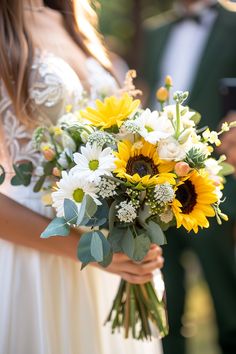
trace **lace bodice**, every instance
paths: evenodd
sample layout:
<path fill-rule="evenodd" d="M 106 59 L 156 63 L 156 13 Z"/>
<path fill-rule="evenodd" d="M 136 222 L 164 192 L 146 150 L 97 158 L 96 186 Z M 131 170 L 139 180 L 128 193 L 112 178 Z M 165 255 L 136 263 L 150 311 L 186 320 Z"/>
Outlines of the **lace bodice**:
<path fill-rule="evenodd" d="M 72 68 L 62 59 L 53 54 L 46 52 L 37 52 L 32 66 L 29 90 L 29 95 L 33 106 L 39 121 L 47 123 L 55 123 L 65 111 L 67 105 L 72 105 L 75 109 L 79 107 L 85 92 L 81 82 L 78 76 Z M 28 160 L 37 165 L 38 156 L 31 143 L 32 131 L 21 123 L 17 118 L 14 112 L 11 101 L 6 92 L 2 83 L 0 82 L 0 139 L 1 160 L 5 160 L 11 164 L 24 160 Z M 86 59 L 86 67 L 88 74 L 88 80 L 90 87 L 90 91 L 86 93 L 91 103 L 97 98 L 101 98 L 107 95 L 113 94 L 117 89 L 117 84 L 113 77 L 93 58 Z"/>

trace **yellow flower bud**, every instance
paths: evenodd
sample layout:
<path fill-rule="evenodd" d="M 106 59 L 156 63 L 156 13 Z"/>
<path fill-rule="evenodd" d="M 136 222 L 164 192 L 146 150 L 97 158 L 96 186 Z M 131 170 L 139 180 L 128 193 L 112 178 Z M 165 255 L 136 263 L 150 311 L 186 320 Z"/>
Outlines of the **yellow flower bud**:
<path fill-rule="evenodd" d="M 48 161 L 52 161 L 54 159 L 55 155 L 55 151 L 50 148 L 50 147 L 48 148 L 44 147 L 42 153 L 43 151 L 43 154 L 44 158 Z"/>
<path fill-rule="evenodd" d="M 169 88 L 173 86 L 173 81 L 171 76 L 167 75 L 165 79 L 165 85 L 168 89 Z"/>
<path fill-rule="evenodd" d="M 162 87 L 158 89 L 156 93 L 156 97 L 159 102 L 163 103 L 169 98 L 169 94 L 168 90 L 164 87 Z"/>

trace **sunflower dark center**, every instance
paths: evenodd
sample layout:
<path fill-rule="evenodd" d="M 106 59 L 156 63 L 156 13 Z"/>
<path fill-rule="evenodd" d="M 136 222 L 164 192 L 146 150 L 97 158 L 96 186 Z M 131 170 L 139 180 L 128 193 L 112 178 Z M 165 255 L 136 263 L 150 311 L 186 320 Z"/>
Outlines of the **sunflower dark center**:
<path fill-rule="evenodd" d="M 129 175 L 133 175 L 137 173 L 140 177 L 145 177 L 143 176 L 149 175 L 153 176 L 159 173 L 157 167 L 152 159 L 146 156 L 140 155 L 138 155 L 130 158 L 127 163 L 126 170 Z"/>
<path fill-rule="evenodd" d="M 182 208 L 181 209 L 184 214 L 190 214 L 194 208 L 196 204 L 197 200 L 197 196 L 194 185 L 192 183 L 190 180 L 188 180 L 183 183 L 185 184 L 180 185 L 176 193 L 176 198 L 181 202 L 182 206 Z"/>

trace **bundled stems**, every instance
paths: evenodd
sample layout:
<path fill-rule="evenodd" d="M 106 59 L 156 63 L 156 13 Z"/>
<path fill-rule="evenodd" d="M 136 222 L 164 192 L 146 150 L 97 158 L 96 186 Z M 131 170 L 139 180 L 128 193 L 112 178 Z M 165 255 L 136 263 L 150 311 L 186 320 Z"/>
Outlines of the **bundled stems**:
<path fill-rule="evenodd" d="M 167 319 L 164 301 L 158 299 L 152 283 L 150 282 L 143 285 L 135 285 L 121 280 L 121 282 L 111 310 L 106 322 L 111 322 L 112 328 L 112 332 L 119 331 L 123 328 L 125 338 L 129 338 L 131 334 L 133 339 L 142 339 L 151 340 L 153 334 L 152 327 L 156 327 L 155 333 L 159 333 L 159 337 L 162 337 L 168 334 L 168 328 Z"/>

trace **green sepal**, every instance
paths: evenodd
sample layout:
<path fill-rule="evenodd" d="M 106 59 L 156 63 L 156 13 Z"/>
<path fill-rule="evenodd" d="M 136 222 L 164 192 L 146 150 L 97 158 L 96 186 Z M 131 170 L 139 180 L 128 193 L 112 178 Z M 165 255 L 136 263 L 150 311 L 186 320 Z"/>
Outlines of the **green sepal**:
<path fill-rule="evenodd" d="M 50 223 L 45 230 L 41 233 L 40 237 L 43 238 L 48 238 L 54 236 L 66 236 L 69 234 L 70 230 L 70 228 L 65 219 L 66 218 L 60 217 L 55 217 Z"/>

